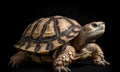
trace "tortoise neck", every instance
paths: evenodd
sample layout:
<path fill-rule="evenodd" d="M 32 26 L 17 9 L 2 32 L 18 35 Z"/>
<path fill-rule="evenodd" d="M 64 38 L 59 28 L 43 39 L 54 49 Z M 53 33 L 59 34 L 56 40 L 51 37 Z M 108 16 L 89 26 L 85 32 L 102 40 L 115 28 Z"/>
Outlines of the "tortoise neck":
<path fill-rule="evenodd" d="M 86 36 L 84 32 L 84 31 L 81 30 L 75 39 L 72 40 L 71 43 L 72 46 L 75 47 L 76 50 L 80 50 L 84 48 L 84 47 L 87 43 L 86 40 Z"/>

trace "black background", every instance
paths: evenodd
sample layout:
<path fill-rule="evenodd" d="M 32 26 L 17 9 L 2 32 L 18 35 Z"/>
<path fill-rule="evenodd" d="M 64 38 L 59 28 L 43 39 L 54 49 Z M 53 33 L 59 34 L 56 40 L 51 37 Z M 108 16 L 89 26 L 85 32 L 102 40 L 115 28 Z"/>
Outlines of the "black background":
<path fill-rule="evenodd" d="M 1 17 L 2 21 L 3 21 L 0 27 L 1 27 L 1 38 L 0 42 L 1 46 L 0 54 L 1 58 L 1 64 L 3 71 L 4 72 L 8 69 L 8 65 L 9 59 L 12 55 L 16 53 L 17 51 L 14 47 L 13 49 L 13 45 L 18 42 L 20 38 L 22 33 L 27 26 L 29 24 L 37 19 L 42 17 L 46 17 L 56 15 L 61 15 L 66 16 L 70 18 L 72 18 L 78 21 L 81 25 L 85 25 L 87 23 L 94 21 L 104 21 L 106 24 L 106 29 L 105 33 L 102 37 L 98 39 L 96 43 L 100 45 L 104 51 L 105 57 L 106 60 L 111 63 L 111 66 L 105 67 L 100 66 L 96 66 L 93 64 L 91 64 L 89 60 L 84 62 L 80 65 L 79 63 L 73 64 L 74 65 L 69 67 L 73 69 L 71 70 L 74 72 L 108 72 L 112 70 L 112 55 L 113 53 L 112 48 L 114 47 L 113 42 L 114 44 L 113 34 L 114 30 L 113 25 L 113 14 L 112 12 L 114 9 L 113 5 L 112 7 L 113 1 L 112 4 L 109 0 L 109 2 L 99 1 L 90 2 L 86 1 L 87 2 L 82 2 L 72 1 L 74 2 L 68 1 L 52 1 L 54 2 L 42 1 L 7 1 L 3 2 L 0 3 L 2 3 Z M 51 66 L 47 65 L 39 65 L 29 62 L 32 64 L 28 64 L 26 69 L 21 72 L 28 72 L 26 71 L 33 72 L 33 71 L 40 72 L 46 72 L 48 71 L 51 72 Z M 82 62 L 81 60 L 80 64 Z M 86 65 L 83 64 L 85 63 Z M 88 64 L 90 63 L 91 65 Z M 43 68 L 38 68 L 41 67 Z M 47 68 L 45 68 L 46 66 Z M 47 70 L 45 69 L 49 69 Z M 50 69 L 50 71 L 49 70 Z"/>

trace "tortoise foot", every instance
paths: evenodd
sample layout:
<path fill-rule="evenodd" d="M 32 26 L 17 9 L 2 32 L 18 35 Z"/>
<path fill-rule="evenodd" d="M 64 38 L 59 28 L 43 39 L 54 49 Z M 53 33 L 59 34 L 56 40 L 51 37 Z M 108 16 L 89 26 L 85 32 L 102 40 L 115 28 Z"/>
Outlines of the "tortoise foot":
<path fill-rule="evenodd" d="M 21 52 L 21 51 L 17 53 L 11 57 L 9 62 L 8 65 L 12 65 L 12 67 L 18 67 L 18 65 L 24 63 L 27 59 L 28 61 L 29 56 L 24 52 Z"/>
<path fill-rule="evenodd" d="M 94 63 L 98 65 L 104 65 L 102 66 L 109 65 L 110 65 L 110 63 L 104 60 L 102 61 L 103 60 L 96 61 L 98 60 L 94 60 Z"/>
<path fill-rule="evenodd" d="M 101 65 L 106 66 L 104 65 L 109 65 L 111 64 L 104 59 L 104 55 L 102 54 L 96 54 L 93 59 L 94 63 L 98 65 Z"/>

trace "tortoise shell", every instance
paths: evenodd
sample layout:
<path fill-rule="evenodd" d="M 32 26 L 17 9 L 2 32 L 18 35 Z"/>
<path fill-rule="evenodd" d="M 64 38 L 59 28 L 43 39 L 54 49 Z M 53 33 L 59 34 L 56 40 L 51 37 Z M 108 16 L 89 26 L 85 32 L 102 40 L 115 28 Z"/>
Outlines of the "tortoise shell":
<path fill-rule="evenodd" d="M 24 51 L 42 54 L 50 53 L 49 52 L 57 49 L 60 48 L 61 45 L 63 45 L 73 39 L 77 36 L 81 28 L 80 24 L 73 19 L 68 18 L 63 16 L 60 16 L 56 15 L 58 16 L 53 16 L 45 18 L 41 18 L 37 20 L 31 24 L 28 25 L 28 26 L 22 35 L 22 36 L 19 42 L 15 45 L 14 45 L 16 48 Z"/>

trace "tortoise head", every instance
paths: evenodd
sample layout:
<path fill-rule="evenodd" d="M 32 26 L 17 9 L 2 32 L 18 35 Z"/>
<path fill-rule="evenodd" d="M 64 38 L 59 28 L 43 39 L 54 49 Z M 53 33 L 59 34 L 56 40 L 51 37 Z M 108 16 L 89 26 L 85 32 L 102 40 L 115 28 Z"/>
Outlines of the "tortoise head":
<path fill-rule="evenodd" d="M 105 23 L 101 21 L 97 21 L 99 22 L 92 22 L 88 24 L 87 23 L 84 27 L 83 25 L 83 32 L 85 33 L 86 39 L 87 42 L 91 42 L 97 39 L 98 38 L 102 35 L 103 35 L 103 34 L 105 31 Z"/>

